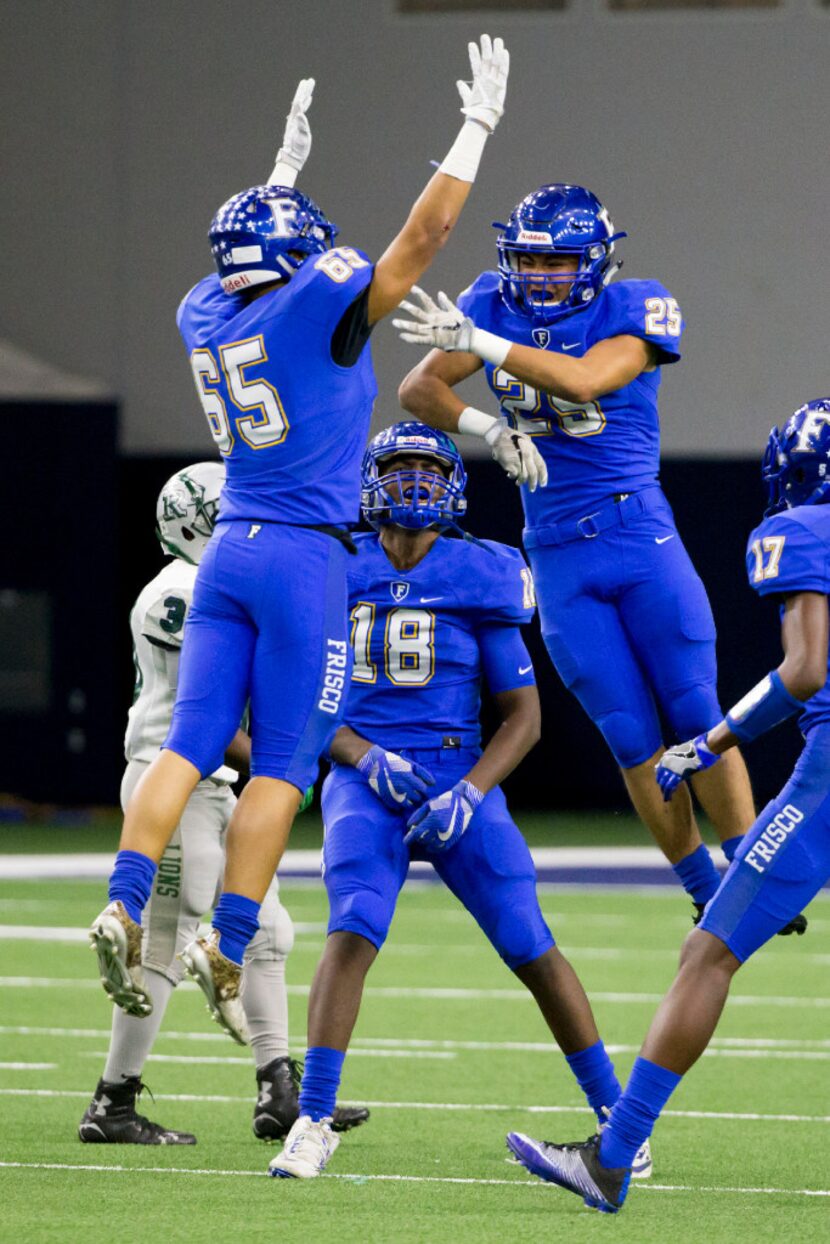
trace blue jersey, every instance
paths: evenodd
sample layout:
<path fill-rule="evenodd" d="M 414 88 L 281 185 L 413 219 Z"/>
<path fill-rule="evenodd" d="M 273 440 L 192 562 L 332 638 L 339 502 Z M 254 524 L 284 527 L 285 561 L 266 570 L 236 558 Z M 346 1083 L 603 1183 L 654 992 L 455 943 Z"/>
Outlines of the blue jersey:
<path fill-rule="evenodd" d="M 485 364 L 487 380 L 510 424 L 533 437 L 549 468 L 550 484 L 544 489 L 521 489 L 527 524 L 531 528 L 587 515 L 617 494 L 636 492 L 656 481 L 659 467 L 659 429 L 657 398 L 661 374 L 659 365 L 622 388 L 582 405 L 562 400 L 513 378 L 505 369 Z M 622 335 L 637 336 L 657 347 L 659 364 L 678 361 L 683 322 L 678 305 L 661 284 L 650 279 L 615 282 L 584 308 L 543 328 L 533 326 L 528 319 L 511 311 L 501 299 L 498 273 L 488 270 L 461 295 L 457 303 L 476 325 L 518 344 L 555 351 L 579 358 L 599 341 Z"/>
<path fill-rule="evenodd" d="M 785 510 L 766 519 L 749 535 L 746 559 L 750 585 L 762 597 L 785 595 L 801 592 L 815 592 L 830 596 L 830 505 L 814 505 Z M 830 721 L 830 669 L 828 681 L 820 692 L 808 700 L 798 719 L 799 727 L 805 735 L 818 723 Z"/>
<path fill-rule="evenodd" d="M 226 461 L 227 479 L 221 495 L 220 521 L 238 519 L 295 524 L 344 524 L 356 521 L 359 510 L 360 468 L 377 388 L 368 344 L 353 367 L 337 366 L 331 356 L 331 338 L 345 311 L 372 280 L 373 264 L 357 250 L 339 248 L 307 260 L 289 282 L 251 301 L 223 292 L 217 274 L 205 278 L 190 291 L 179 308 L 177 322 L 190 356 L 199 395 L 217 446 Z"/>
<path fill-rule="evenodd" d="M 358 733 L 388 749 L 427 747 L 476 748 L 480 743 L 480 685 L 483 674 L 494 693 L 534 683 L 531 662 L 521 641 L 510 648 L 511 661 L 502 660 L 503 646 L 487 637 L 506 628 L 514 630 L 532 618 L 534 602 L 531 574 L 518 550 L 489 540 L 484 547 L 462 540 L 439 538 L 418 565 L 406 572 L 397 571 L 388 558 L 377 534 L 357 535 L 358 555 L 349 559 L 348 576 L 349 604 L 354 665 L 344 721 Z"/>

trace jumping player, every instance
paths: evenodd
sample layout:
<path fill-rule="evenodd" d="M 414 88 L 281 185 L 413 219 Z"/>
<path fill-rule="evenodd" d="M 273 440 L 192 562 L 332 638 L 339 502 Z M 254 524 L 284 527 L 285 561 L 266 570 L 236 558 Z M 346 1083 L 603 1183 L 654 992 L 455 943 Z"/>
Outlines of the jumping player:
<path fill-rule="evenodd" d="M 828 600 L 830 592 L 830 402 L 829 398 L 808 403 L 795 412 L 782 431 L 772 429 L 761 469 L 770 500 L 765 519 L 749 536 L 746 561 L 750 584 L 760 596 L 779 601 L 784 659 L 712 729 L 665 752 L 657 768 L 657 781 L 665 799 L 671 800 L 683 781 L 706 770 L 716 771 L 729 749 L 754 740 L 797 712 L 805 744 L 791 777 L 779 795 L 766 806 L 744 838 L 721 885 L 698 926 L 686 939 L 677 976 L 659 1009 L 606 1130 L 581 1145 L 560 1146 L 511 1133 L 507 1144 L 530 1171 L 581 1195 L 589 1206 L 615 1213 L 625 1201 L 632 1162 L 680 1080 L 704 1052 L 719 1020 L 733 977 L 742 964 L 809 903 L 830 878 L 830 679 L 828 673 Z"/>
<path fill-rule="evenodd" d="M 491 437 L 505 423 L 530 437 L 543 456 L 552 481 L 546 489 L 522 491 L 526 522 L 524 543 L 534 573 L 544 640 L 557 672 L 600 729 L 621 770 L 630 798 L 701 914 L 720 878 L 698 832 L 688 791 L 664 808 L 653 780 L 653 768 L 663 750 L 658 708 L 680 740 L 714 725 L 720 717 L 716 686 L 715 627 L 706 592 L 683 546 L 659 483 L 659 430 L 657 400 L 662 368 L 679 360 L 683 321 L 678 303 L 657 280 L 609 281 L 620 266 L 613 258 L 620 237 L 598 199 L 583 187 L 551 183 L 526 196 L 500 228 L 498 271 L 484 272 L 454 304 L 442 293 L 437 304 L 417 289 L 415 302 L 403 304 L 415 320 L 395 320 L 405 340 L 436 348 L 404 380 L 399 394 L 403 407 L 433 426 Z M 737 750 L 715 771 L 695 777 L 694 788 L 717 831 L 729 860 L 755 814 L 746 768 Z M 501 420 L 465 405 L 451 389 L 482 367 L 501 409 Z"/>
<path fill-rule="evenodd" d="M 410 860 L 426 858 L 479 925 L 505 963 L 528 988 L 601 1123 L 619 1088 L 581 983 L 555 944 L 539 908 L 533 864 L 525 841 L 510 816 L 498 783 L 519 764 L 539 736 L 540 708 L 531 664 L 519 627 L 532 617 L 534 602 L 531 575 L 518 550 L 496 543 L 440 538 L 464 514 L 466 477 L 460 455 L 450 438 L 419 423 L 401 422 L 377 435 L 363 460 L 362 512 L 378 533 L 357 536 L 358 555 L 349 566 L 349 600 L 354 663 L 345 721 L 330 747 L 334 764 L 323 790 L 324 876 L 330 907 L 328 937 L 309 1000 L 309 1042 L 300 1097 L 300 1117 L 269 1170 L 275 1176 L 310 1178 L 322 1171 L 339 1141 L 329 1127 L 344 1059 L 359 1009 L 365 976 L 386 938 Z M 482 677 L 492 692 L 502 722 L 482 752 L 479 720 Z M 639 1176 L 652 1172 L 648 1148 L 636 1160 Z"/>
<path fill-rule="evenodd" d="M 209 235 L 218 274 L 203 279 L 185 298 L 177 316 L 209 427 L 228 466 L 219 522 L 201 563 L 183 647 L 177 700 L 168 739 L 130 798 L 110 889 L 110 905 L 91 926 L 104 987 L 127 1012 L 146 1015 L 151 1009 L 138 958 L 140 920 L 160 859 L 196 783 L 216 769 L 249 701 L 252 740 L 251 775 L 228 828 L 225 880 L 210 939 L 193 943 L 184 954 L 214 1013 L 232 1036 L 241 1037 L 245 1019 L 239 997 L 242 955 L 258 926 L 258 911 L 275 871 L 301 798 L 341 718 L 348 659 L 345 575 L 349 525 L 357 518 L 360 464 L 376 388 L 368 342 L 372 327 L 397 304 L 448 238 L 469 193 L 486 141 L 502 115 L 509 61 L 500 39 L 470 45 L 472 85 L 460 84 L 465 122 L 452 149 L 417 201 L 404 227 L 376 264 L 353 247 L 332 248 L 337 229 L 311 200 L 292 186 L 309 146 L 306 114 L 312 82 L 302 82 L 289 117 L 287 141 L 269 183 L 236 194 L 216 213 Z"/>
<path fill-rule="evenodd" d="M 150 1017 L 138 1018 L 115 1007 L 107 1061 L 92 1100 L 79 1125 L 80 1140 L 87 1143 L 194 1144 L 196 1137 L 152 1122 L 135 1110 L 142 1072 L 172 995 L 185 973 L 180 953 L 195 937 L 200 917 L 212 907 L 220 887 L 226 829 L 237 801 L 231 788 L 239 774 L 227 763 L 196 785 L 160 862 L 145 916 L 141 957 L 145 986 L 154 1006 Z M 214 527 L 225 470 L 219 462 L 201 462 L 178 472 L 161 489 L 156 510 L 158 539 L 171 560 L 141 591 L 130 614 L 137 683 L 125 739 L 126 768 L 122 784 L 122 807 L 155 758 L 168 730 L 175 699 L 183 631 L 191 604 L 198 565 Z M 254 1135 L 267 1141 L 285 1136 L 298 1115 L 298 1064 L 289 1055 L 285 962 L 295 939 L 292 922 L 280 899 L 275 876 L 263 902 L 259 929 L 245 955 L 242 998 L 256 1070 L 257 1096 L 253 1122 Z M 227 760 L 247 772 L 251 741 L 241 729 L 228 748 Z M 369 1111 L 337 1109 L 332 1126 L 341 1131 L 365 1121 Z"/>

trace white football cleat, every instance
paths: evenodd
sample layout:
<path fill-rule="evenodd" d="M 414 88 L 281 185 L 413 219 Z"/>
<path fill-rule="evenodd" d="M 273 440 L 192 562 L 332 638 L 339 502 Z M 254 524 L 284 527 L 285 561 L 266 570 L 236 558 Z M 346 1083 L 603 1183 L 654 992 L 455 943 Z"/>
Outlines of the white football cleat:
<path fill-rule="evenodd" d="M 207 938 L 199 938 L 188 944 L 180 954 L 188 974 L 195 980 L 204 993 L 209 1011 L 213 1019 L 240 1045 L 250 1045 L 250 1034 L 240 995 L 242 968 L 222 954 L 218 947 L 219 933 L 213 929 Z"/>
<path fill-rule="evenodd" d="M 314 1178 L 321 1174 L 339 1144 L 339 1137 L 332 1131 L 330 1118 L 314 1121 L 308 1116 L 301 1116 L 294 1124 L 286 1138 L 283 1150 L 269 1163 L 268 1174 L 273 1177 L 292 1178 Z"/>
<path fill-rule="evenodd" d="M 648 1138 L 638 1150 L 634 1158 L 631 1169 L 631 1178 L 640 1180 L 650 1178 L 653 1173 L 653 1161 Z M 611 1111 L 607 1106 L 602 1108 L 606 1118 L 610 1119 Z M 598 1130 L 600 1134 L 607 1124 L 600 1124 Z"/>
<path fill-rule="evenodd" d="M 114 901 L 107 906 L 89 928 L 89 944 L 97 954 L 101 983 L 112 1001 L 128 1014 L 139 1017 L 147 1017 L 153 1010 L 152 999 L 146 988 L 141 962 L 142 929 L 129 915 L 120 901 Z"/>

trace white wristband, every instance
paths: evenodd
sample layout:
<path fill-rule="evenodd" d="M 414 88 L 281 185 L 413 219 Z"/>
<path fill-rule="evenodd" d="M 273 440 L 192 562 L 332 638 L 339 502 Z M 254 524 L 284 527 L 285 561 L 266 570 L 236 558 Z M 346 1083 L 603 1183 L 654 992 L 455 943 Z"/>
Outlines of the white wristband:
<path fill-rule="evenodd" d="M 466 406 L 458 416 L 458 433 L 483 437 L 491 447 L 505 425 L 501 419 L 492 416 L 473 407 Z"/>
<path fill-rule="evenodd" d="M 462 181 L 474 183 L 484 148 L 489 132 L 483 124 L 467 119 L 462 127 L 452 147 L 439 167 L 438 171 Z"/>
<path fill-rule="evenodd" d="M 299 170 L 280 159 L 280 154 L 278 154 L 277 160 L 271 174 L 268 179 L 267 185 L 278 185 L 288 187 L 294 187 Z"/>
<path fill-rule="evenodd" d="M 480 328 L 474 328 L 471 335 L 470 351 L 480 357 L 483 361 L 491 363 L 494 367 L 501 367 L 514 343 Z"/>

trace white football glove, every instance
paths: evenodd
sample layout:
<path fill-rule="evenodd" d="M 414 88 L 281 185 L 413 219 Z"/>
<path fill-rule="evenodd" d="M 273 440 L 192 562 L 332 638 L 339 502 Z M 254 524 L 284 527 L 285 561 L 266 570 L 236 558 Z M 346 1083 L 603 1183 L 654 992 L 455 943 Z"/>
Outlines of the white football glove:
<path fill-rule="evenodd" d="M 310 126 L 306 114 L 311 105 L 315 81 L 312 77 L 300 81 L 294 96 L 287 119 L 281 146 L 277 154 L 274 170 L 269 179 L 269 184 L 284 184 L 285 174 L 280 175 L 279 170 L 287 166 L 295 171 L 294 178 L 301 171 L 310 153 L 312 141 Z"/>
<path fill-rule="evenodd" d="M 469 119 L 476 120 L 492 133 L 503 114 L 510 60 L 509 53 L 500 37 L 491 42 L 490 35 L 482 34 L 479 46 L 472 41 L 468 46 L 472 76 L 472 85 L 458 80 L 457 85 L 462 102 L 461 112 Z"/>
<path fill-rule="evenodd" d="M 545 487 L 548 481 L 547 465 L 530 437 L 510 427 L 505 422 L 494 437 L 491 431 L 486 438 L 491 447 L 493 458 L 518 485 L 526 484 L 532 493 L 538 486 Z"/>
<path fill-rule="evenodd" d="M 393 326 L 398 329 L 402 340 L 410 343 L 438 348 L 448 351 L 471 351 L 473 347 L 472 339 L 475 328 L 473 321 L 462 313 L 445 292 L 438 292 L 436 303 L 421 287 L 413 286 L 410 293 L 418 302 L 401 301 L 400 307 L 414 317 L 414 320 L 393 319 Z"/>

